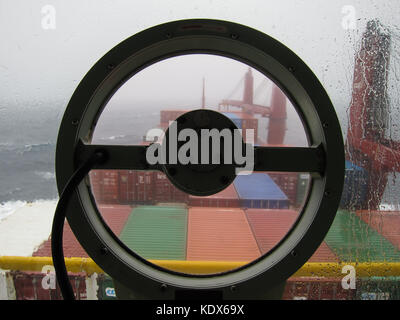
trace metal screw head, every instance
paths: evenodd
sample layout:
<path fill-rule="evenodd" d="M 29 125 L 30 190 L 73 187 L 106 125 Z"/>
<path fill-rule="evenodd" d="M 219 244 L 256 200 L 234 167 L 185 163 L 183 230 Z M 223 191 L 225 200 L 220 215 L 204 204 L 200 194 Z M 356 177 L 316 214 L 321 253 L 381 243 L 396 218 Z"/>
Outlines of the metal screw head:
<path fill-rule="evenodd" d="M 330 191 L 325 191 L 324 194 L 325 197 L 330 197 L 331 193 Z"/>
<path fill-rule="evenodd" d="M 73 119 L 71 123 L 72 123 L 73 126 L 77 126 L 79 123 L 79 119 Z"/>
<path fill-rule="evenodd" d="M 162 292 L 163 290 L 163 292 L 166 291 L 168 286 L 165 284 L 161 284 L 160 288 Z"/>

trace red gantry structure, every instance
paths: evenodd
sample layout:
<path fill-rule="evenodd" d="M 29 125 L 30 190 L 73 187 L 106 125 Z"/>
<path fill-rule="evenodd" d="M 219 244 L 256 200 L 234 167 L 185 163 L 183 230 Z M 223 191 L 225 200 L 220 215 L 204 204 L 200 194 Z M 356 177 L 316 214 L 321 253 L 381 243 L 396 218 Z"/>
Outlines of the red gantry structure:
<path fill-rule="evenodd" d="M 286 106 L 287 100 L 285 95 L 280 88 L 273 84 L 270 106 L 266 106 L 255 104 L 253 103 L 254 93 L 254 78 L 250 67 L 244 77 L 244 85 L 243 100 L 222 100 L 218 107 L 218 111 L 230 111 L 230 107 L 235 107 L 240 108 L 243 113 L 253 116 L 256 115 L 263 117 L 269 118 L 268 134 L 266 143 L 269 145 L 283 145 L 286 131 L 286 118 L 287 120 Z"/>
<path fill-rule="evenodd" d="M 349 124 L 346 147 L 346 159 L 363 168 L 368 172 L 367 193 L 365 200 L 360 209 L 378 210 L 386 186 L 389 172 L 400 172 L 400 142 L 389 139 L 385 137 L 389 119 L 389 103 L 387 95 L 387 88 L 391 38 L 389 33 L 376 19 L 368 22 L 367 29 L 363 35 L 360 51 L 356 56 L 354 74 L 352 99 L 349 111 Z"/>

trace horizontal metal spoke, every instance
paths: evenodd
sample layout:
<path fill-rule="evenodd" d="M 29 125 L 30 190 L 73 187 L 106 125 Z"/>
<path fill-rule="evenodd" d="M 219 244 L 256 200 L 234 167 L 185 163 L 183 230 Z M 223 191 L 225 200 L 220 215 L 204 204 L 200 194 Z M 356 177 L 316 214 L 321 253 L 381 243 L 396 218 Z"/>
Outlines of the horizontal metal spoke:
<path fill-rule="evenodd" d="M 325 154 L 322 146 L 314 146 L 312 147 L 254 147 L 254 171 L 285 172 L 300 172 L 323 173 L 325 165 Z M 105 152 L 106 156 L 106 160 L 102 163 L 97 165 L 92 169 L 140 170 L 162 170 L 162 166 L 159 164 L 152 165 L 147 162 L 146 157 L 146 153 L 148 146 L 138 145 L 101 145 L 85 144 L 80 142 L 76 149 L 76 160 L 79 162 L 85 161 L 93 153 L 97 151 Z"/>
<path fill-rule="evenodd" d="M 254 167 L 254 171 L 285 172 L 300 172 L 321 173 L 324 171 L 325 163 L 325 153 L 322 144 L 318 146 L 308 147 L 255 147 L 254 150 L 255 163 Z"/>
<path fill-rule="evenodd" d="M 105 152 L 106 156 L 106 160 L 102 163 L 96 165 L 93 169 L 105 169 L 128 170 L 161 170 L 160 165 L 150 165 L 146 159 L 146 151 L 149 146 L 137 145 L 105 145 L 85 144 L 80 142 L 76 149 L 77 162 L 83 161 L 89 157 L 93 153 L 98 151 Z"/>

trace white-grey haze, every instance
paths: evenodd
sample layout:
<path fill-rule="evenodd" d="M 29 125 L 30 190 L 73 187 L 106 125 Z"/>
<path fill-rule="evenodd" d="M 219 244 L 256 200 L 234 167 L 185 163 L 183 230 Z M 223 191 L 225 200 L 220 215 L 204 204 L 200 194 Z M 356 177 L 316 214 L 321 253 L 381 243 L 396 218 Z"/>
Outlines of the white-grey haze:
<path fill-rule="evenodd" d="M 351 97 L 354 61 L 361 37 L 369 20 L 378 19 L 392 31 L 392 42 L 388 89 L 391 106 L 390 126 L 387 135 L 395 139 L 400 139 L 400 103 L 399 99 L 400 59 L 400 32 L 399 27 L 400 5 L 398 0 L 341 0 L 333 1 L 311 0 L 230 0 L 200 0 L 196 1 L 178 0 L 161 1 L 97 0 L 0 0 L 0 141 L 2 145 L 10 142 L 35 143 L 55 139 L 61 117 L 70 98 L 79 82 L 93 65 L 108 51 L 123 40 L 140 31 L 155 25 L 173 20 L 193 18 L 206 18 L 226 20 L 246 25 L 266 33 L 285 44 L 304 60 L 315 73 L 328 92 L 338 113 L 343 132 L 347 131 L 348 118 L 347 113 Z M 179 93 L 179 99 L 187 101 L 195 97 L 200 101 L 202 75 L 198 73 L 198 91 L 182 88 Z M 45 29 L 42 24 L 44 18 L 43 7 L 50 5 L 55 9 L 55 28 Z M 236 83 L 236 74 L 224 69 L 225 82 L 220 84 L 223 92 L 232 83 Z M 355 29 L 343 27 L 349 14 L 348 8 L 354 8 Z M 163 93 L 162 87 L 143 82 L 153 91 L 146 92 L 146 97 Z M 213 95 L 210 79 L 206 84 L 208 102 L 212 101 Z M 40 131 L 47 125 L 52 128 L 47 132 Z M 56 116 L 47 111 L 55 111 Z M 29 118 L 33 112 L 35 119 Z"/>
<path fill-rule="evenodd" d="M 391 28 L 397 28 L 400 7 L 397 0 L 352 1 L 348 0 L 330 1 L 311 0 L 251 1 L 188 1 L 182 0 L 160 1 L 108 1 L 102 0 L 64 1 L 0 0 L 0 35 L 2 42 L 0 53 L 0 100 L 4 109 L 4 102 L 29 106 L 29 102 L 52 100 L 56 99 L 67 103 L 78 83 L 94 63 L 110 49 L 124 39 L 146 28 L 168 21 L 189 18 L 206 18 L 223 19 L 241 23 L 262 31 L 281 41 L 299 55 L 314 71 L 326 88 L 335 105 L 342 108 L 349 103 L 354 60 L 357 44 L 368 20 L 376 18 Z M 56 29 L 43 30 L 41 22 L 43 17 L 41 10 L 44 5 L 53 5 L 56 11 Z M 358 27 L 354 30 L 345 30 L 341 24 L 345 14 L 341 11 L 346 4 L 354 7 Z M 344 116 L 339 110 L 342 122 Z"/>

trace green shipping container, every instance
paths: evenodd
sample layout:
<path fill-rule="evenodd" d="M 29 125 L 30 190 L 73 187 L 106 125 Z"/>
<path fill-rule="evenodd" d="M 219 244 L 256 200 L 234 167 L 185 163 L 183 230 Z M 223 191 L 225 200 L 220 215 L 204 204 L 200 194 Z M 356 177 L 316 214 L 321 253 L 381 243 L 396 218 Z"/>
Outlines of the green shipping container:
<path fill-rule="evenodd" d="M 114 284 L 112 278 L 106 274 L 99 274 L 97 279 L 98 285 L 98 291 L 97 296 L 99 300 L 116 300 L 117 298 L 115 292 Z"/>
<path fill-rule="evenodd" d="M 334 221 L 325 239 L 327 244 L 342 261 L 347 262 L 400 262 L 400 251 L 381 235 L 353 213 L 346 211 L 338 211 Z"/>
<path fill-rule="evenodd" d="M 357 291 L 356 296 L 357 300 L 400 300 L 400 277 L 373 277 L 369 278 L 363 278 L 357 281 Z"/>
<path fill-rule="evenodd" d="M 186 260 L 187 222 L 188 213 L 186 207 L 168 206 L 141 206 L 134 209 L 128 219 L 120 235 L 120 239 L 131 249 L 143 258 L 155 260 Z"/>

